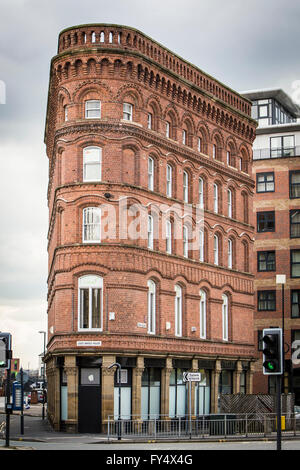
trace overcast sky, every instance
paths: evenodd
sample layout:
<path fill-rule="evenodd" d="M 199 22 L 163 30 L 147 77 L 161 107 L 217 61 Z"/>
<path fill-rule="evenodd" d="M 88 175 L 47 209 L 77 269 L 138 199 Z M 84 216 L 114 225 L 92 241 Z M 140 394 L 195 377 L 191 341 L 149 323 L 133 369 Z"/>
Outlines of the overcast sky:
<path fill-rule="evenodd" d="M 0 154 L 1 160 L 0 183 L 1 191 L 0 270 L 0 331 L 12 332 L 14 356 L 20 358 L 24 368 L 35 368 L 38 363 L 38 356 L 43 350 L 43 337 L 37 332 L 47 329 L 47 235 L 48 213 L 47 204 L 48 164 L 43 141 L 48 87 L 50 59 L 56 54 L 58 33 L 64 28 L 78 24 L 95 23 L 116 23 L 135 27 L 227 85 L 238 91 L 262 88 L 281 87 L 291 96 L 293 82 L 300 79 L 299 41 L 300 0 L 184 0 L 153 0 L 149 1 L 137 0 L 0 0 L 0 80 L 6 84 L 6 104 L 0 104 Z"/>

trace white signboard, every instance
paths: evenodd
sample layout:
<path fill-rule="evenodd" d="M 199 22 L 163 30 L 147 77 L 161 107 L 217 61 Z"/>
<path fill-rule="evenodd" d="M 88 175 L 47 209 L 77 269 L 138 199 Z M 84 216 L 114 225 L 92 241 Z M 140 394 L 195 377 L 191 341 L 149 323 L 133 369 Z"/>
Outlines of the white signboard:
<path fill-rule="evenodd" d="M 84 347 L 91 347 L 89 346 L 95 347 L 103 345 L 101 341 L 77 341 L 77 346 Z"/>
<path fill-rule="evenodd" d="M 184 372 L 183 375 L 183 381 L 186 382 L 200 382 L 201 380 L 201 373 Z"/>

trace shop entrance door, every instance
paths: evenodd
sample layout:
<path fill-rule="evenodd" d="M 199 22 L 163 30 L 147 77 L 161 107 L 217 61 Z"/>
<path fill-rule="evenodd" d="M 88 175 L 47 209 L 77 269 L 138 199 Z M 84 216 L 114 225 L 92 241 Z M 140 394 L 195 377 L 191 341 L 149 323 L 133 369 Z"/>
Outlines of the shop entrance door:
<path fill-rule="evenodd" d="M 78 411 L 78 431 L 82 433 L 101 433 L 101 369 L 93 367 L 94 368 L 80 368 L 79 381 Z"/>

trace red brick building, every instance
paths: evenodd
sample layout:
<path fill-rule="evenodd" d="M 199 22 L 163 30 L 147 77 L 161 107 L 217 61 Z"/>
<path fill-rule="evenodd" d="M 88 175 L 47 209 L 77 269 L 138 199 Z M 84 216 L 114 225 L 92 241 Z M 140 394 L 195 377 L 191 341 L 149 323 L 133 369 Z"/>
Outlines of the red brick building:
<path fill-rule="evenodd" d="M 300 292 L 298 263 L 300 259 L 300 190 L 300 126 L 299 122 L 300 112 L 299 106 L 281 89 L 251 90 L 242 94 L 252 101 L 252 114 L 259 124 L 256 130 L 256 137 L 253 147 L 253 176 L 256 182 L 254 201 L 254 211 L 256 222 L 256 231 L 254 248 L 255 264 L 255 302 L 254 321 L 256 342 L 259 358 L 255 366 L 254 385 L 254 393 L 276 393 L 276 377 L 265 377 L 262 372 L 262 332 L 264 328 L 279 327 L 284 329 L 285 355 L 285 378 L 281 388 L 283 393 L 295 393 L 295 404 L 300 406 L 300 365 L 292 362 L 293 342 L 300 340 Z M 286 277 L 284 286 L 276 282 L 276 275 L 282 275 Z"/>
<path fill-rule="evenodd" d="M 253 247 L 252 201 L 254 184 L 251 176 L 252 144 L 255 137 L 255 122 L 251 117 L 251 102 L 139 31 L 124 26 L 96 24 L 73 27 L 65 30 L 59 36 L 58 54 L 52 59 L 45 136 L 49 166 L 48 204 L 49 208 L 48 346 L 47 350 L 48 414 L 55 429 L 99 431 L 105 427 L 108 416 L 118 415 L 118 383 L 115 368 L 107 368 L 116 361 L 121 367 L 122 418 L 132 415 L 146 420 L 148 416 L 178 417 L 187 414 L 186 386 L 183 382 L 183 371 L 201 371 L 201 381 L 192 387 L 192 413 L 196 415 L 218 411 L 218 393 L 228 392 L 251 393 L 254 355 L 253 332 L 253 280 L 251 251 Z M 190 245 L 192 235 L 196 235 L 196 242 Z"/>

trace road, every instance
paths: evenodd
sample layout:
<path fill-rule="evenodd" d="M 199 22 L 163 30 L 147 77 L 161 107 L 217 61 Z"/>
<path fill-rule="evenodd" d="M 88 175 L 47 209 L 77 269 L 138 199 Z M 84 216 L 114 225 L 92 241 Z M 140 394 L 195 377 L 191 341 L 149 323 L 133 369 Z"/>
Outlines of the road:
<path fill-rule="evenodd" d="M 276 451 L 276 441 L 257 441 L 253 442 L 249 441 L 237 442 L 219 442 L 211 443 L 207 442 L 181 443 L 157 443 L 149 444 L 145 443 L 111 444 L 103 443 L 99 444 L 95 443 L 82 443 L 72 436 L 67 443 L 66 436 L 63 442 L 51 442 L 51 439 L 47 442 L 29 442 L 11 441 L 11 446 L 23 447 L 38 450 L 78 450 L 82 451 L 89 450 L 101 450 L 110 453 L 126 451 L 132 451 L 132 455 L 139 451 L 147 451 L 147 453 L 157 453 L 157 451 L 171 451 L 169 455 L 180 455 L 180 451 L 201 451 L 206 450 L 210 451 L 221 450 L 243 450 L 248 451 L 267 450 Z M 300 440 L 282 441 L 282 450 L 300 450 Z M 0 442 L 0 451 L 1 449 L 1 440 Z"/>

